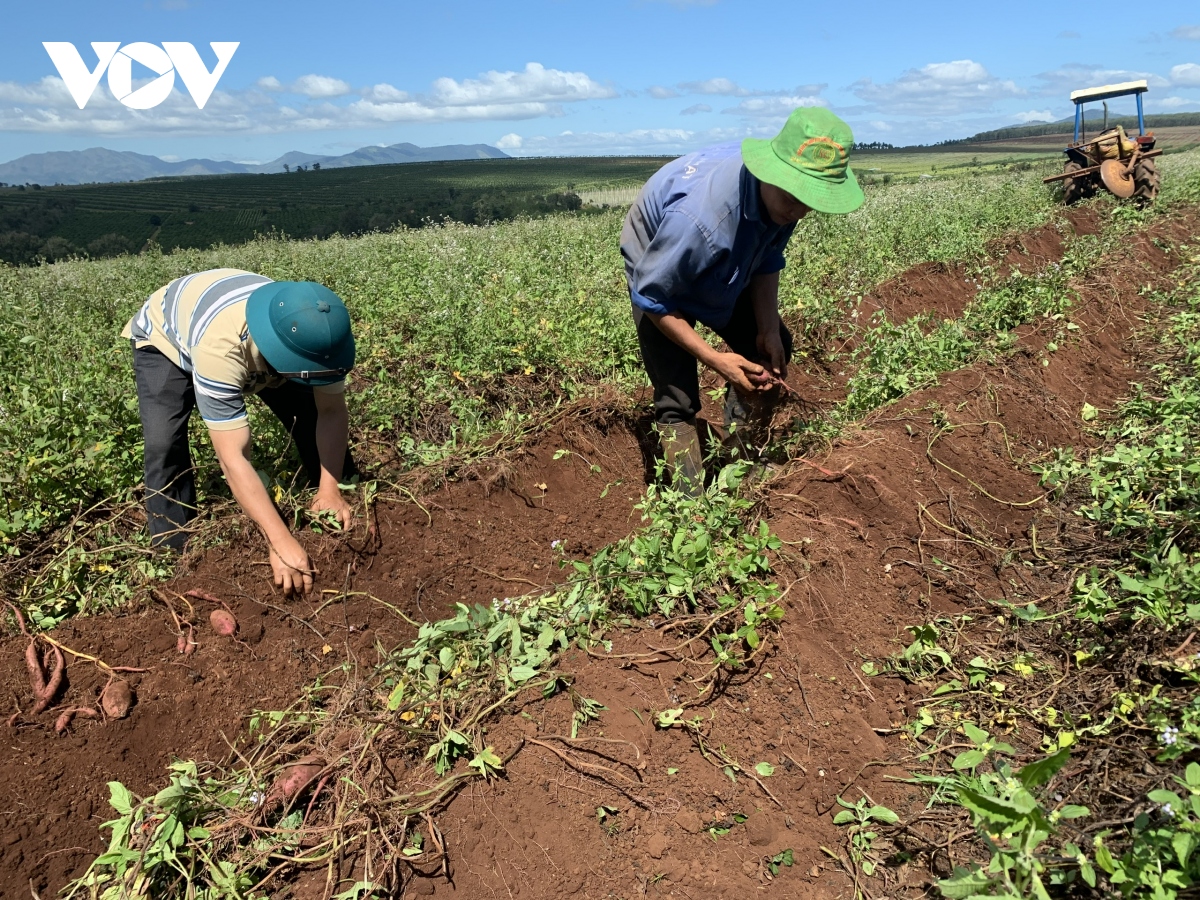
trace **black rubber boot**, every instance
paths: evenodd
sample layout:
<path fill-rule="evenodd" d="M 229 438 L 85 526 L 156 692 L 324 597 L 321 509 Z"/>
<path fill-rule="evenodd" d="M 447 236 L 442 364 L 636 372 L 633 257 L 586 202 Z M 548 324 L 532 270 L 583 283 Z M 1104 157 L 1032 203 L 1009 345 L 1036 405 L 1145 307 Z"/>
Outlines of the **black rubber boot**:
<path fill-rule="evenodd" d="M 695 424 L 680 423 L 672 425 L 660 425 L 660 439 L 668 474 L 672 476 L 677 487 L 692 496 L 698 496 L 704 492 L 704 470 L 700 439 Z"/>

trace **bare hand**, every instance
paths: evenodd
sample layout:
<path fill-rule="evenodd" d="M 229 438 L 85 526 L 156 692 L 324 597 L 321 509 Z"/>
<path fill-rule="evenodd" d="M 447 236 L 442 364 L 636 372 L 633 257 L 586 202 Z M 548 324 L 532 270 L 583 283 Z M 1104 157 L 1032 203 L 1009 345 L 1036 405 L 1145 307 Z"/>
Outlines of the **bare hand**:
<path fill-rule="evenodd" d="M 786 366 L 786 354 L 779 329 L 776 328 L 765 333 L 760 333 L 757 337 L 757 347 L 760 353 L 768 361 L 771 371 L 780 379 L 786 378 L 787 371 Z"/>
<path fill-rule="evenodd" d="M 345 500 L 340 491 L 326 495 L 318 492 L 310 508 L 311 512 L 318 513 L 327 510 L 333 512 L 343 530 L 350 530 L 354 514 L 351 504 Z"/>
<path fill-rule="evenodd" d="M 285 597 L 309 593 L 313 585 L 313 577 L 316 573 L 310 562 L 308 555 L 296 540 L 291 537 L 290 545 L 282 548 L 282 553 L 271 546 L 269 556 L 276 587 L 281 588 Z"/>
<path fill-rule="evenodd" d="M 728 381 L 743 393 L 749 393 L 770 388 L 770 380 L 763 366 L 753 362 L 738 354 L 731 352 L 719 353 L 713 368 Z"/>

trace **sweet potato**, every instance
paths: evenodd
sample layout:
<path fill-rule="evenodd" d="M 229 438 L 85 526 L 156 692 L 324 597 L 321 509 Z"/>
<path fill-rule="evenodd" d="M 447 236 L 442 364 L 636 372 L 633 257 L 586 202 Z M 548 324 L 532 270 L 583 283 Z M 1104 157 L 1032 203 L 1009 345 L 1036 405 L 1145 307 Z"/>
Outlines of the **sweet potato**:
<path fill-rule="evenodd" d="M 290 803 L 322 773 L 328 763 L 318 755 L 309 755 L 283 767 L 264 799 L 264 806 L 269 807 L 281 803 Z"/>
<path fill-rule="evenodd" d="M 99 718 L 100 714 L 97 710 L 89 707 L 73 707 L 64 711 L 55 722 L 55 733 L 60 734 L 65 733 L 76 716 L 82 716 L 88 718 Z"/>
<path fill-rule="evenodd" d="M 134 692 L 128 683 L 119 679 L 111 679 L 106 685 L 100 696 L 100 704 L 106 716 L 113 719 L 120 719 L 127 716 L 136 699 Z"/>
<path fill-rule="evenodd" d="M 212 629 L 221 636 L 231 637 L 238 631 L 238 624 L 236 618 L 228 611 L 222 609 L 218 609 L 210 613 L 209 619 Z"/>
<path fill-rule="evenodd" d="M 187 630 L 186 636 L 181 630 L 177 642 L 177 651 L 185 656 L 189 656 L 193 655 L 198 645 L 194 638 L 194 628 L 189 622 L 186 626 Z"/>
<path fill-rule="evenodd" d="M 65 659 L 61 650 L 56 646 L 52 646 L 54 665 L 48 676 L 45 671 L 42 658 L 33 640 L 26 652 L 26 662 L 35 699 L 35 703 L 31 711 L 35 715 L 42 712 L 50 706 L 61 688 L 65 672 Z"/>

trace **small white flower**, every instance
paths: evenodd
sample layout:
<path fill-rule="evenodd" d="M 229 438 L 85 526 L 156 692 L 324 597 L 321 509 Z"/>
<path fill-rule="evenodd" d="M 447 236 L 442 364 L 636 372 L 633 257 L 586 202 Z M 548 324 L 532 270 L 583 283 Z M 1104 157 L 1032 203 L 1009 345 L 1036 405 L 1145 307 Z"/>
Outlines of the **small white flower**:
<path fill-rule="evenodd" d="M 1175 814 L 1172 808 L 1170 803 L 1165 803 L 1159 808 L 1162 814 L 1167 817 L 1174 817 Z"/>
<path fill-rule="evenodd" d="M 559 538 L 551 542 L 551 549 L 557 549 L 562 542 Z"/>
<path fill-rule="evenodd" d="M 1176 744 L 1179 731 L 1176 727 L 1167 726 L 1159 736 L 1160 742 L 1167 747 Z"/>

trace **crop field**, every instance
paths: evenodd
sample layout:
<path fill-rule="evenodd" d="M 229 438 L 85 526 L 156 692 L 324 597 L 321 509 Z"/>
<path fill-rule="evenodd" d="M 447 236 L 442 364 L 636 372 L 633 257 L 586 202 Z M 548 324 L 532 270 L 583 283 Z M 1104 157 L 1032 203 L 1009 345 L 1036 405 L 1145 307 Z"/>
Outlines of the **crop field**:
<path fill-rule="evenodd" d="M 121 184 L 0 188 L 0 261 L 27 262 L 40 256 L 53 259 L 88 253 L 94 258 L 139 250 L 151 242 L 165 250 L 247 242 L 259 234 L 278 233 L 299 238 L 389 229 L 399 224 L 414 227 L 446 217 L 465 223 L 494 221 L 570 208 L 569 196 L 576 192 L 642 184 L 663 162 L 662 158 L 623 157 L 609 158 L 473 160 L 297 171 L 285 174 L 212 176 L 153 180 Z M 16 240 L 16 234 L 34 235 L 40 243 Z M 66 243 L 45 248 L 45 242 L 55 237 Z"/>
<path fill-rule="evenodd" d="M 1200 885 L 1200 681 L 1197 502 L 1200 491 L 1200 151 L 1165 155 L 1162 196 L 1148 209 L 1103 198 L 1069 209 L 1040 182 L 1042 162 L 1015 159 L 985 170 L 945 155 L 933 171 L 867 181 L 867 203 L 851 216 L 804 219 L 788 249 L 780 306 L 797 342 L 785 396 L 758 440 L 758 462 L 714 451 L 707 493 L 693 499 L 662 480 L 618 248 L 622 209 L 301 241 L 263 235 L 246 243 L 0 270 L 0 573 L 6 602 L 0 676 L 12 713 L 0 773 L 0 895 L 79 898 L 496 897 L 1186 898 Z M 349 387 L 354 449 L 366 478 L 352 488 L 358 519 L 347 533 L 309 515 L 286 435 L 253 403 L 256 466 L 320 570 L 314 595 L 286 601 L 270 589 L 264 541 L 233 505 L 201 428 L 192 422 L 203 513 L 182 559 L 150 553 L 140 510 L 141 438 L 123 324 L 149 293 L 181 273 L 222 265 L 326 283 L 348 302 L 360 353 Z M 631 169 L 594 174 L 595 201 L 642 179 Z M 720 421 L 720 385 L 706 375 L 706 419 Z"/>

